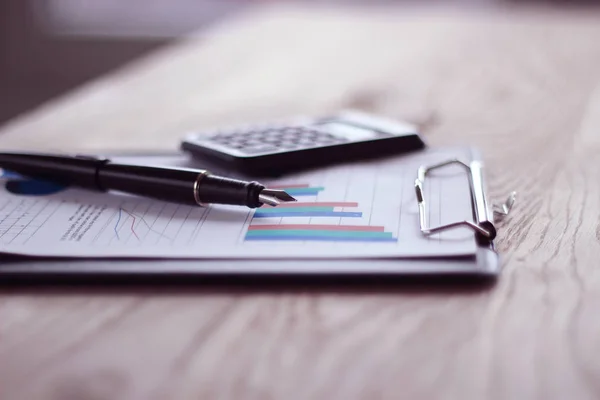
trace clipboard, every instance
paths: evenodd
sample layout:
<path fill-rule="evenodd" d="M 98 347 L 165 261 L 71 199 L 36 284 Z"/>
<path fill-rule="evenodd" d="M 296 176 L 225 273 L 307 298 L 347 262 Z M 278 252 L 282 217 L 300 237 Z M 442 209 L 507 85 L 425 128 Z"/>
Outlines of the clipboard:
<path fill-rule="evenodd" d="M 433 165 L 422 165 L 415 173 L 415 200 L 419 210 L 419 226 L 415 226 L 424 236 L 465 226 L 473 230 L 477 240 L 477 251 L 470 255 L 447 257 L 355 259 L 283 259 L 261 260 L 219 259 L 186 260 L 168 259 L 104 259 L 42 258 L 2 255 L 0 259 L 0 280 L 7 282 L 43 282 L 70 281 L 112 282 L 116 281 L 135 282 L 164 282 L 168 281 L 191 282 L 233 282 L 239 280 L 289 281 L 324 280 L 338 282 L 352 280 L 368 282 L 370 278 L 389 280 L 417 278 L 437 278 L 443 281 L 467 280 L 493 280 L 501 273 L 500 260 L 494 245 L 496 230 L 493 217 L 507 215 L 515 201 L 515 193 L 511 194 L 502 206 L 492 206 L 487 196 L 481 161 L 476 152 L 471 150 L 472 160 L 453 159 Z M 424 187 L 427 183 L 427 177 L 430 172 L 454 164 L 460 165 L 468 172 L 473 219 L 439 226 L 430 226 L 427 217 L 427 200 L 424 195 Z M 174 165 L 186 165 L 187 157 L 181 154 L 168 154 Z M 165 158 L 165 154 L 138 154 L 130 157 L 145 157 L 153 156 Z"/>

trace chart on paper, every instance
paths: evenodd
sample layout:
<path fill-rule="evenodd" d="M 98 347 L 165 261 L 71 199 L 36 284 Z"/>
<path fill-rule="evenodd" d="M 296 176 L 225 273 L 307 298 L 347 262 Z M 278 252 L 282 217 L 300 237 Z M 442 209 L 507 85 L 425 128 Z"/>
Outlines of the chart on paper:
<path fill-rule="evenodd" d="M 245 241 L 294 241 L 359 242 L 378 242 L 397 243 L 397 232 L 386 231 L 384 225 L 371 225 L 375 204 L 370 204 L 369 215 L 367 220 L 358 202 L 350 201 L 322 201 L 318 200 L 306 201 L 306 198 L 318 198 L 319 194 L 325 191 L 325 187 L 316 187 L 309 184 L 290 184 L 276 186 L 300 200 L 297 202 L 284 204 L 277 207 L 263 207 L 254 213 L 245 236 Z M 401 218 L 401 213 L 397 211 L 399 223 Z"/>
<path fill-rule="evenodd" d="M 194 207 L 114 193 L 98 193 L 72 188 L 64 188 L 11 176 L 4 177 L 0 194 L 0 241 L 2 251 L 21 254 L 90 257 L 166 257 L 199 258 L 340 257 L 392 257 L 470 254 L 476 249 L 471 232 L 453 232 L 426 238 L 418 233 L 418 217 L 413 184 L 418 158 L 412 164 L 404 158 L 393 160 L 334 167 L 295 175 L 279 181 L 268 182 L 270 187 L 284 189 L 299 201 L 274 207 L 264 206 L 254 210 L 232 206 Z M 461 171 L 456 171 L 440 180 L 432 179 L 426 190 L 429 200 L 429 217 L 432 224 L 449 222 L 458 218 L 468 218 L 470 211 L 467 180 Z"/>

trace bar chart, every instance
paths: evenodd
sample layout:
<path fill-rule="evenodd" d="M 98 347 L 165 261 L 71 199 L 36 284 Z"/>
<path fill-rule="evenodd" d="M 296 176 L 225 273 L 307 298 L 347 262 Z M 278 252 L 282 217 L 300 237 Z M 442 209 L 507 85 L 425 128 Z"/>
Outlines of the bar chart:
<path fill-rule="evenodd" d="M 290 217 L 305 220 L 306 218 L 319 217 L 362 218 L 364 213 L 360 211 L 360 206 L 358 202 L 344 201 L 301 201 L 308 197 L 316 197 L 325 187 L 314 187 L 307 184 L 296 184 L 277 187 L 296 197 L 301 200 L 293 203 L 287 203 L 274 207 L 262 207 L 254 213 L 245 237 L 245 241 L 319 241 L 354 242 L 397 242 L 397 238 L 393 236 L 392 232 L 386 232 L 384 226 L 328 224 L 298 223 L 280 223 L 281 219 L 285 217 L 288 222 Z M 279 218 L 279 223 L 262 223 L 262 219 L 270 219 Z"/>

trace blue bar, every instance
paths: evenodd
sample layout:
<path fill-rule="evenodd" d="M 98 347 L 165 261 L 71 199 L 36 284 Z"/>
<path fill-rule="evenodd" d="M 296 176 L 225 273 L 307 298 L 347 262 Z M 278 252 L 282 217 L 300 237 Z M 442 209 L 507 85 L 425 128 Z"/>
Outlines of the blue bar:
<path fill-rule="evenodd" d="M 292 196 L 313 196 L 317 195 L 320 191 L 324 190 L 324 187 L 310 187 L 306 188 L 291 188 L 281 189 Z"/>
<path fill-rule="evenodd" d="M 299 212 L 287 211 L 263 213 L 257 210 L 252 218 L 264 218 L 287 217 L 362 217 L 362 212 L 338 212 L 334 211 L 328 212 L 329 211 Z"/>
<path fill-rule="evenodd" d="M 245 239 L 247 241 L 340 241 L 363 242 L 397 242 L 397 238 L 393 238 L 371 237 L 370 238 L 364 237 L 361 238 L 357 237 L 337 237 L 315 236 L 306 235 L 290 236 L 262 236 L 256 235 L 254 236 L 246 236 Z"/>

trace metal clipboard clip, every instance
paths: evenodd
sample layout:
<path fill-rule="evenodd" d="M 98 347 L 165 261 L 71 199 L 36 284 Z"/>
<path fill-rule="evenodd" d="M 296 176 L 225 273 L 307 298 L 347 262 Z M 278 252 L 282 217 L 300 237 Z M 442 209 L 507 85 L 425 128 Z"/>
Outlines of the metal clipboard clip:
<path fill-rule="evenodd" d="M 482 237 L 489 241 L 493 240 L 496 236 L 497 232 L 494 223 L 492 213 L 501 217 L 508 215 L 514 204 L 516 196 L 516 192 L 512 192 L 503 204 L 494 206 L 491 213 L 487 203 L 483 175 L 483 166 L 481 162 L 477 161 L 473 161 L 468 164 L 458 159 L 452 159 L 430 166 L 421 166 L 418 170 L 418 174 L 415 184 L 416 194 L 419 210 L 420 231 L 427 236 L 440 232 L 462 227 L 467 227 L 473 230 Z M 467 220 L 459 221 L 435 227 L 430 227 L 427 219 L 426 204 L 423 187 L 427 174 L 433 170 L 443 168 L 452 165 L 459 165 L 465 168 L 469 174 L 469 179 L 473 216 L 473 220 Z"/>

